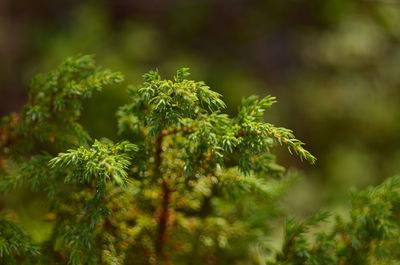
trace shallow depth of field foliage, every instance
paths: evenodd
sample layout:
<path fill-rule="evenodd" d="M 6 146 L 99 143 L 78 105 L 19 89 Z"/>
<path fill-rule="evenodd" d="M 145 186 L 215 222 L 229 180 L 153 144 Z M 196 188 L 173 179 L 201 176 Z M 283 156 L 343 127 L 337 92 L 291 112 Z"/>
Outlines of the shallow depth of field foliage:
<path fill-rule="evenodd" d="M 400 203 L 400 177 L 390 178 L 379 186 L 352 192 L 350 213 L 342 217 L 319 211 L 304 220 L 286 216 L 281 209 L 283 196 L 294 180 L 275 160 L 274 147 L 283 146 L 292 154 L 313 165 L 316 159 L 289 130 L 264 121 L 264 113 L 277 101 L 271 96 L 260 98 L 253 96 L 243 99 L 234 118 L 224 113 L 225 104 L 221 96 L 204 83 L 191 80 L 187 68 L 179 69 L 171 80 L 162 78 L 156 70 L 143 75 L 143 84 L 137 87 L 129 87 L 130 102 L 118 108 L 115 121 L 118 125 L 119 141 L 115 142 L 105 138 L 93 139 L 80 123 L 83 102 L 108 86 L 118 86 L 124 80 L 121 74 L 96 66 L 92 56 L 79 56 L 67 59 L 53 71 L 36 76 L 30 85 L 28 101 L 21 111 L 2 118 L 0 126 L 0 193 L 7 198 L 19 190 L 45 196 L 43 220 L 49 223 L 46 237 L 35 241 L 19 221 L 19 215 L 11 209 L 0 212 L 0 264 L 107 264 L 111 265 L 124 264 L 268 264 L 272 265 L 375 264 L 397 264 L 400 260 Z M 285 220 L 283 241 L 278 250 L 273 247 L 273 222 L 283 216 Z M 319 229 L 322 222 L 327 222 L 331 225 Z"/>
<path fill-rule="evenodd" d="M 381 183 L 386 178 L 400 172 L 400 142 L 398 138 L 400 131 L 400 78 L 398 62 L 400 58 L 400 5 L 398 0 L 307 0 L 285 1 L 263 0 L 200 0 L 196 1 L 176 0 L 60 0 L 56 1 L 40 0 L 1 0 L 0 11 L 0 116 L 19 111 L 26 100 L 26 87 L 34 73 L 49 71 L 65 57 L 80 53 L 95 54 L 100 64 L 124 73 L 128 84 L 140 85 L 140 75 L 155 67 L 170 77 L 178 67 L 185 66 L 195 69 L 192 78 L 205 81 L 225 98 L 226 112 L 234 116 L 242 98 L 254 94 L 261 95 L 271 94 L 282 100 L 266 114 L 268 121 L 293 129 L 318 159 L 318 164 L 314 167 L 300 161 L 281 148 L 276 150 L 279 161 L 288 167 L 298 168 L 305 177 L 289 193 L 288 212 L 306 217 L 321 206 L 344 212 L 348 209 L 348 189 L 353 186 L 360 188 Z M 117 141 L 114 116 L 117 107 L 128 102 L 124 86 L 105 88 L 89 101 L 85 101 L 85 111 L 81 117 L 81 122 L 93 137 L 106 137 Z M 11 200 L 0 200 L 0 207 L 17 206 L 25 214 L 35 207 Z M 24 218 L 35 231 L 42 227 L 28 218 Z"/>

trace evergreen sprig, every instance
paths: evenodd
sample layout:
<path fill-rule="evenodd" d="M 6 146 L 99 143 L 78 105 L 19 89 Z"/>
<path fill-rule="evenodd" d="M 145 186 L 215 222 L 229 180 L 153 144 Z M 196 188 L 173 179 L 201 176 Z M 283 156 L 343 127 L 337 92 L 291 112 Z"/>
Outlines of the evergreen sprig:
<path fill-rule="evenodd" d="M 21 226 L 12 221 L 6 217 L 0 217 L 0 264 L 5 265 L 15 265 L 20 264 L 21 260 L 26 259 L 31 259 L 39 254 L 38 247 L 34 244 L 32 242 L 31 238 L 22 230 Z"/>
<path fill-rule="evenodd" d="M 87 144 L 90 137 L 78 122 L 82 109 L 82 100 L 91 97 L 94 92 L 101 91 L 102 87 L 120 83 L 123 79 L 122 74 L 98 67 L 95 64 L 93 56 L 86 55 L 68 58 L 53 71 L 46 74 L 40 74 L 34 77 L 31 83 L 28 96 L 28 101 L 19 114 L 12 114 L 2 119 L 0 134 L 0 153 L 6 153 L 13 151 L 20 156 L 18 150 L 24 150 L 23 154 L 27 154 L 28 151 L 36 153 L 48 145 L 52 146 L 51 151 L 64 149 L 73 146 L 78 146 L 83 144 Z"/>
<path fill-rule="evenodd" d="M 379 186 L 358 192 L 352 192 L 352 207 L 349 221 L 344 221 L 341 217 L 336 217 L 333 229 L 327 232 L 319 232 L 313 235 L 307 235 L 310 229 L 318 225 L 329 216 L 325 213 L 317 213 L 304 222 L 300 222 L 290 219 L 287 223 L 285 229 L 285 238 L 281 252 L 276 255 L 276 260 L 268 264 L 281 265 L 306 265 L 310 264 L 321 265 L 332 265 L 341 264 L 348 265 L 397 264 L 400 260 L 399 250 L 400 246 L 398 239 L 400 235 L 400 221 L 399 217 L 400 211 L 400 177 L 397 176 L 389 179 Z M 313 238 L 311 243 L 307 236 Z"/>
<path fill-rule="evenodd" d="M 265 255 L 271 251 L 268 241 L 271 230 L 270 222 L 281 214 L 279 204 L 285 191 L 293 179 L 284 175 L 284 168 L 276 163 L 272 150 L 278 144 L 286 147 L 301 158 L 313 164 L 316 160 L 290 130 L 264 122 L 264 113 L 277 100 L 270 96 L 259 99 L 255 95 L 243 100 L 236 117 L 230 117 L 222 112 L 225 106 L 221 96 L 204 83 L 187 79 L 190 74 L 186 68 L 178 70 L 172 80 L 163 79 L 156 70 L 144 75 L 143 86 L 128 88 L 132 102 L 119 108 L 117 115 L 120 137 L 127 140 L 117 143 L 106 139 L 93 141 L 79 123 L 82 101 L 104 87 L 122 82 L 122 75 L 95 66 L 92 56 L 81 56 L 68 59 L 54 71 L 36 77 L 31 85 L 28 102 L 19 113 L 4 117 L 0 124 L 0 193 L 5 194 L 25 185 L 35 192 L 46 192 L 48 196 L 48 219 L 54 225 L 48 238 L 36 246 L 14 222 L 0 218 L 0 257 L 9 264 L 80 264 L 132 265 L 137 264 L 159 265 L 164 264 L 265 264 Z M 398 177 L 380 186 L 354 195 L 350 222 L 337 219 L 335 228 L 327 233 L 318 233 L 310 242 L 309 231 L 329 216 L 320 212 L 303 222 L 290 219 L 285 228 L 286 233 L 282 249 L 269 264 L 368 264 L 398 261 L 399 245 L 397 241 L 399 228 L 398 218 L 399 184 Z"/>
<path fill-rule="evenodd" d="M 95 140 L 95 141 L 91 148 L 81 147 L 75 150 L 70 150 L 66 153 L 61 153 L 56 157 L 50 160 L 49 164 L 51 167 L 60 169 L 63 168 L 68 172 L 64 182 L 69 183 L 89 183 L 93 182 L 97 193 L 103 192 L 106 182 L 110 181 L 115 184 L 120 185 L 124 185 L 128 180 L 128 174 L 126 171 L 129 167 L 132 154 L 138 150 L 136 146 L 126 141 L 118 144 L 104 143 Z"/>

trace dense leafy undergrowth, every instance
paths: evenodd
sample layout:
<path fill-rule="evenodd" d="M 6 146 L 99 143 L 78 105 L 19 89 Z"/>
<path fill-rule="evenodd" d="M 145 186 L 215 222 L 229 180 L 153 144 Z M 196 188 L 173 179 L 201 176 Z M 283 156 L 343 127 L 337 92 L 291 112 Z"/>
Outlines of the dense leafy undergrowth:
<path fill-rule="evenodd" d="M 294 136 L 291 130 L 275 126 L 263 120 L 264 113 L 276 100 L 270 96 L 260 99 L 256 95 L 243 100 L 236 117 L 230 117 L 222 112 L 225 105 L 219 94 L 211 90 L 206 84 L 186 79 L 189 74 L 187 69 L 179 69 L 172 80 L 164 80 L 154 71 L 144 75 L 144 84 L 138 88 L 130 87 L 131 103 L 120 107 L 116 115 L 121 141 L 117 143 L 107 139 L 93 140 L 79 122 L 83 100 L 107 86 L 120 83 L 123 79 L 122 75 L 97 67 L 90 55 L 66 59 L 54 72 L 35 77 L 30 87 L 28 103 L 18 112 L 2 118 L 0 130 L 0 192 L 4 196 L 21 187 L 28 187 L 38 194 L 47 193 L 48 218 L 54 225 L 49 237 L 41 243 L 33 242 L 11 210 L 2 210 L 0 217 L 0 264 L 194 264 L 342 264 L 396 264 L 400 259 L 399 231 L 400 213 L 400 178 L 391 178 L 379 186 L 352 194 L 352 206 L 349 219 L 335 218 L 329 231 L 310 233 L 311 229 L 327 219 L 330 215 L 320 211 L 304 221 L 287 218 L 282 249 L 275 254 L 271 249 L 271 222 L 282 216 L 279 204 L 292 179 L 285 174 L 283 167 L 277 164 L 271 150 L 275 145 L 282 145 L 302 159 L 314 164 L 315 159 Z"/>

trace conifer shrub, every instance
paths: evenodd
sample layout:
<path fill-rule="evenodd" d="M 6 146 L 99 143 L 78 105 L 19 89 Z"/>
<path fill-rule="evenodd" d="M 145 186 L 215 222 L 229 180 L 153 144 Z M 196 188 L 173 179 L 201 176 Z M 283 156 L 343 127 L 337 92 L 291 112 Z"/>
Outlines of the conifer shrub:
<path fill-rule="evenodd" d="M 22 187 L 28 187 L 34 192 L 46 194 L 48 207 L 47 219 L 54 225 L 48 237 L 42 242 L 33 241 L 15 215 L 3 210 L 0 214 L 0 264 L 104 264 L 108 265 L 155 264 L 283 264 L 287 265 L 330 264 L 397 264 L 400 258 L 399 236 L 400 208 L 400 178 L 391 178 L 378 187 L 352 193 L 352 210 L 348 219 L 336 217 L 330 230 L 323 232 L 309 233 L 310 229 L 330 217 L 327 213 L 319 212 L 302 222 L 288 217 L 281 251 L 271 251 L 271 221 L 282 215 L 279 204 L 292 179 L 284 174 L 284 168 L 276 163 L 271 149 L 277 145 L 284 145 L 291 152 L 312 164 L 316 160 L 294 136 L 291 130 L 275 126 L 263 120 L 264 113 L 276 101 L 271 95 L 261 99 L 253 96 L 243 100 L 235 118 L 222 113 L 225 105 L 220 96 L 204 83 L 187 79 L 189 73 L 186 67 L 178 70 L 172 80 L 163 80 L 156 70 L 145 74 L 143 86 L 128 89 L 131 98 L 130 103 L 119 108 L 116 116 L 121 141 L 116 143 L 107 139 L 93 140 L 79 122 L 83 100 L 89 98 L 104 87 L 121 83 L 123 79 L 122 75 L 96 66 L 91 56 L 79 56 L 65 60 L 55 71 L 34 78 L 30 86 L 28 102 L 18 114 L 14 113 L 2 118 L 0 128 L 0 193 L 4 196 Z"/>

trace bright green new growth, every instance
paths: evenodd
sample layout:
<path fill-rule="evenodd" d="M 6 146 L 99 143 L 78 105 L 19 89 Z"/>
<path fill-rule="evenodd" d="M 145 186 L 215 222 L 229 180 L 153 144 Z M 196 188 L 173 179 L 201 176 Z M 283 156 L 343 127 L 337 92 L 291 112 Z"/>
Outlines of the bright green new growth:
<path fill-rule="evenodd" d="M 194 264 L 266 264 L 265 254 L 270 253 L 269 237 L 271 230 L 269 222 L 279 216 L 278 202 L 291 180 L 283 175 L 283 168 L 276 164 L 271 149 L 277 145 L 283 145 L 310 163 L 316 160 L 290 130 L 263 122 L 263 114 L 275 101 L 274 97 L 268 96 L 262 99 L 253 96 L 243 100 L 236 117 L 232 118 L 221 112 L 225 106 L 220 96 L 203 83 L 185 79 L 189 74 L 187 69 L 178 70 L 173 80 L 163 80 L 156 71 L 144 75 L 144 84 L 137 88 L 129 88 L 131 103 L 121 107 L 117 112 L 119 133 L 126 141 L 115 143 L 109 140 L 93 141 L 78 122 L 83 100 L 102 88 L 122 81 L 122 75 L 95 67 L 92 56 L 69 58 L 53 72 L 35 78 L 30 90 L 28 103 L 20 113 L 3 118 L 0 128 L 0 192 L 4 194 L 22 185 L 28 186 L 35 191 L 48 192 L 49 220 L 55 225 L 48 239 L 35 245 L 11 219 L 0 219 L 0 264 L 122 264 Z M 398 199 L 398 182 L 393 180 L 392 185 L 385 185 L 355 196 L 351 222 L 338 221 L 337 226 L 331 233 L 318 235 L 315 246 L 309 246 L 304 234 L 309 227 L 324 219 L 326 215 L 316 215 L 306 223 L 287 222 L 284 248 L 269 263 L 274 264 L 365 264 L 380 259 L 393 260 L 398 259 L 390 250 L 400 249 L 394 241 L 399 225 L 394 219 Z M 378 242 L 387 253 L 378 255 Z M 358 253 L 369 260 L 359 260 Z M 375 224 L 382 228 L 374 229 Z"/>

